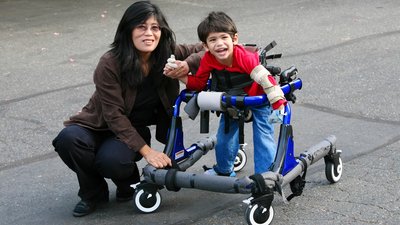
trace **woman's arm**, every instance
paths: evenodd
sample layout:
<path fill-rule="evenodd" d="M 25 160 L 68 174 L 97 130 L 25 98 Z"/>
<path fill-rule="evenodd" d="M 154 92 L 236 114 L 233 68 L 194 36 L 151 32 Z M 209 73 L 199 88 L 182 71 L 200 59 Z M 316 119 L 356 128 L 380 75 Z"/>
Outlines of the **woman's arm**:
<path fill-rule="evenodd" d="M 175 53 L 175 58 L 178 60 L 186 62 L 188 64 L 190 73 L 194 74 L 196 73 L 200 63 L 201 58 L 204 56 L 205 50 L 204 46 L 200 41 L 199 43 L 193 44 L 181 44 L 176 46 Z"/>
<path fill-rule="evenodd" d="M 164 74 L 170 78 L 179 79 L 186 84 L 186 80 L 185 78 L 187 74 L 195 74 L 199 66 L 201 58 L 204 56 L 205 50 L 202 43 L 198 43 L 196 44 L 189 44 L 191 45 L 183 44 L 177 45 L 175 49 L 174 56 L 174 62 L 175 66 L 172 67 L 167 64 L 164 68 Z"/>

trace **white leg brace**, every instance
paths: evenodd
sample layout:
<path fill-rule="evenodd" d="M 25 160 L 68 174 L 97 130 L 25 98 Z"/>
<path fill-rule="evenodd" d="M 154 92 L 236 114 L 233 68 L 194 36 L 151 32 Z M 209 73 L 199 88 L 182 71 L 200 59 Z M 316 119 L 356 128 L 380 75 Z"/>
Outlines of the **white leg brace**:
<path fill-rule="evenodd" d="M 264 91 L 265 92 L 270 103 L 272 104 L 276 102 L 281 99 L 285 99 L 284 94 L 279 85 L 273 85 L 268 78 L 270 74 L 268 70 L 263 66 L 261 65 L 257 65 L 252 71 L 250 75 L 252 79 L 263 87 Z"/>

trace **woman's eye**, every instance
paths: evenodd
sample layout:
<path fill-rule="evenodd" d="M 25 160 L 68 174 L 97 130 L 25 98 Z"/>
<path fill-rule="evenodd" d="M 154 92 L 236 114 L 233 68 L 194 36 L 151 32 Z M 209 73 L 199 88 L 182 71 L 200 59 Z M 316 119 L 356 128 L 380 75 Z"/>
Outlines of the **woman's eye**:
<path fill-rule="evenodd" d="M 143 25 L 138 25 L 136 28 L 142 31 L 146 30 L 148 28 L 146 26 L 142 24 Z"/>
<path fill-rule="evenodd" d="M 154 25 L 152 27 L 151 25 L 151 29 L 153 32 L 157 32 L 160 31 L 161 27 L 160 29 L 160 26 Z"/>

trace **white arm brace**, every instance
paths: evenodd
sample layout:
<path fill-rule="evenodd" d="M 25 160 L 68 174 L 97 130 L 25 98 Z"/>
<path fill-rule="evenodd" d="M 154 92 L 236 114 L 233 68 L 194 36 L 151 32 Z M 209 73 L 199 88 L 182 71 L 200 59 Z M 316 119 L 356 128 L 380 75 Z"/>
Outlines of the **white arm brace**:
<path fill-rule="evenodd" d="M 284 94 L 279 85 L 274 85 L 269 81 L 268 76 L 269 75 L 270 75 L 269 71 L 263 66 L 261 65 L 257 65 L 252 71 L 250 75 L 252 79 L 263 87 L 264 91 L 265 92 L 270 103 L 272 104 L 282 99 L 285 99 Z"/>

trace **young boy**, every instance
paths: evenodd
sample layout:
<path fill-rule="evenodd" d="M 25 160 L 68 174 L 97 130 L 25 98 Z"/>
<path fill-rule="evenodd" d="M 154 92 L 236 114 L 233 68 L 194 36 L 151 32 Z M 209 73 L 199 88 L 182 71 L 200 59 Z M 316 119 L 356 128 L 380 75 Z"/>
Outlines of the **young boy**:
<path fill-rule="evenodd" d="M 266 104 L 261 106 L 251 107 L 253 118 L 254 161 L 255 173 L 261 173 L 266 172 L 275 158 L 276 150 L 274 135 L 273 125 L 268 122 L 268 117 L 272 114 L 271 105 L 274 110 L 282 109 L 286 103 L 283 92 L 269 72 L 259 62 L 259 58 L 258 54 L 245 50 L 243 46 L 238 45 L 238 38 L 237 29 L 231 18 L 223 12 L 211 12 L 198 26 L 197 30 L 199 38 L 203 43 L 207 51 L 201 61 L 200 66 L 195 75 L 191 76 L 178 77 L 185 84 L 187 89 L 201 91 L 206 87 L 211 72 L 212 74 L 212 85 L 216 86 L 216 91 L 224 91 L 230 94 L 235 95 L 245 94 L 250 96 L 259 95 L 266 93 L 270 104 Z M 230 118 L 228 114 L 222 113 L 217 134 L 217 143 L 215 147 L 216 157 L 217 164 L 211 169 L 204 172 L 207 174 L 229 176 L 235 176 L 235 172 L 233 171 L 234 161 L 239 149 L 239 127 L 238 120 Z M 225 123 L 229 123 L 227 131 Z M 244 88 L 242 84 L 247 84 Z"/>

